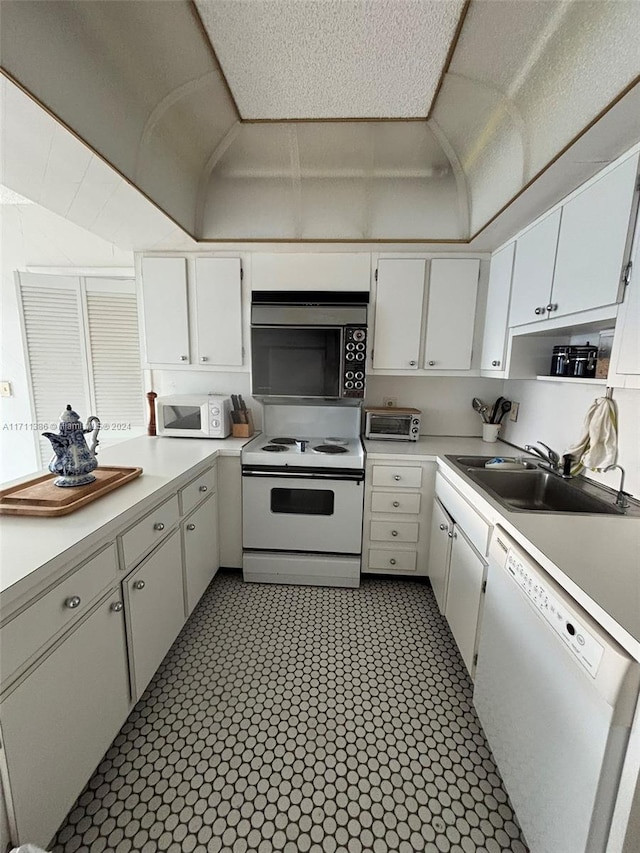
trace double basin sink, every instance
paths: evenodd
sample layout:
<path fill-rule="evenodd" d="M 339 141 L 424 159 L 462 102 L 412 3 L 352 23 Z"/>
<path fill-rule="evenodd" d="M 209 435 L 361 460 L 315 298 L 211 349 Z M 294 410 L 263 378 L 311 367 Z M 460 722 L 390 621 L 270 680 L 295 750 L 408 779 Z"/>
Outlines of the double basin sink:
<path fill-rule="evenodd" d="M 531 460 L 526 460 L 516 469 L 484 466 L 493 456 L 447 456 L 448 461 L 508 510 L 518 512 L 574 513 L 640 517 L 640 505 L 633 503 L 626 509 L 615 505 L 616 493 L 583 477 L 564 479 L 559 475 L 543 469 Z"/>

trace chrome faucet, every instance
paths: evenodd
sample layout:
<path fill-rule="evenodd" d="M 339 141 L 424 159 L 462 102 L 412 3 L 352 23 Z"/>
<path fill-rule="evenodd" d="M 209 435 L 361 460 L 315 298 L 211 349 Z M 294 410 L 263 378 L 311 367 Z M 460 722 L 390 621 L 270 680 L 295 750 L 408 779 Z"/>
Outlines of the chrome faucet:
<path fill-rule="evenodd" d="M 618 506 L 622 508 L 629 508 L 629 502 L 624 491 L 625 471 L 623 467 L 617 464 L 612 464 L 603 469 L 605 473 L 614 469 L 620 469 L 621 475 L 620 484 L 615 503 Z"/>
<path fill-rule="evenodd" d="M 547 445 L 542 442 L 536 442 L 547 451 L 546 453 L 535 446 L 527 445 L 524 446 L 525 451 L 533 453 L 543 460 L 552 472 L 556 473 L 560 473 L 560 456 Z"/>

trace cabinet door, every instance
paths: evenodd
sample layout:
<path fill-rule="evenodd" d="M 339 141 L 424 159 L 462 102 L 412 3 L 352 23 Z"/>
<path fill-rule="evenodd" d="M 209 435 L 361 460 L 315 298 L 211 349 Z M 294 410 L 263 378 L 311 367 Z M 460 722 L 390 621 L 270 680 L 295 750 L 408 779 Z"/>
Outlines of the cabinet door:
<path fill-rule="evenodd" d="M 114 595 L 104 601 L 47 657 L 3 701 L 0 707 L 4 744 L 20 845 L 29 842 L 45 848 L 127 716 L 129 705 L 129 692 L 123 612 L 111 609 L 120 596 Z"/>
<path fill-rule="evenodd" d="M 630 282 L 626 288 L 624 301 L 619 311 L 616 325 L 612 355 L 612 365 L 616 374 L 626 377 L 633 377 L 640 378 L 640 216 L 637 222 L 635 240 L 635 253 L 633 259 Z M 630 382 L 627 378 L 630 387 L 638 387 L 637 381 Z"/>
<path fill-rule="evenodd" d="M 187 298 L 187 285 L 186 262 L 185 258 L 153 258 L 142 259 L 142 295 L 145 332 L 144 337 L 147 363 L 168 364 L 185 364 L 190 362 Z"/>
<path fill-rule="evenodd" d="M 427 315 L 425 355 L 425 368 L 437 370 L 469 370 L 471 366 L 479 269 L 479 259 L 436 259 L 431 262 Z"/>
<path fill-rule="evenodd" d="M 486 307 L 481 365 L 481 371 L 505 371 L 505 351 L 513 264 L 515 252 L 515 241 L 492 256 L 490 268 L 487 303 Z"/>
<path fill-rule="evenodd" d="M 547 306 L 550 302 L 552 288 L 560 222 L 561 211 L 557 209 L 520 237 L 516 242 L 509 319 L 509 327 L 530 323 L 548 318 Z"/>
<path fill-rule="evenodd" d="M 130 629 L 131 653 L 136 699 L 140 697 L 184 624 L 184 601 L 182 559 L 179 532 L 175 531 L 125 582 L 126 600 Z"/>
<path fill-rule="evenodd" d="M 449 534 L 453 534 L 454 525 L 452 520 L 440 502 L 436 498 L 433 509 L 429 556 L 428 571 L 430 581 L 438 607 L 441 613 L 445 612 L 451 543 L 452 539 Z"/>
<path fill-rule="evenodd" d="M 218 539 L 217 496 L 213 495 L 182 523 L 184 549 L 187 615 L 190 614 L 218 570 L 219 564 Z"/>
<path fill-rule="evenodd" d="M 218 493 L 225 497 L 218 505 L 220 565 L 229 568 L 242 568 L 243 563 L 242 540 L 242 489 L 241 462 L 239 457 L 220 457 L 217 462 L 218 468 Z"/>
<path fill-rule="evenodd" d="M 446 600 L 445 615 L 464 662 L 470 674 L 472 673 L 483 580 L 485 575 L 485 563 L 470 544 L 456 525 L 453 531 L 450 565 Z"/>
<path fill-rule="evenodd" d="M 378 266 L 378 274 L 373 347 L 374 351 L 373 368 L 410 370 L 418 368 L 425 278 L 425 261 L 421 259 L 380 259 Z"/>
<path fill-rule="evenodd" d="M 551 317 L 561 316 L 612 304 L 620 300 L 622 271 L 636 186 L 638 155 L 634 155 L 585 189 L 563 206 L 556 265 L 551 302 L 554 307 Z"/>
<path fill-rule="evenodd" d="M 242 340 L 241 293 L 241 263 L 239 258 L 196 258 L 195 291 L 197 340 L 196 348 L 198 364 L 216 366 L 239 366 L 243 363 Z"/>

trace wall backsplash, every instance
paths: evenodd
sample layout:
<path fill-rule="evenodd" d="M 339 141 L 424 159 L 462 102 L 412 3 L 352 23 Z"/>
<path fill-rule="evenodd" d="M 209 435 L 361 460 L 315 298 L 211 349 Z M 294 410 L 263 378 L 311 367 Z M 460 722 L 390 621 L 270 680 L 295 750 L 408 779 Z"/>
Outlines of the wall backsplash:
<path fill-rule="evenodd" d="M 532 380 L 508 380 L 505 384 L 504 396 L 521 404 L 517 423 L 506 420 L 502 437 L 518 446 L 543 441 L 561 454 L 581 437 L 585 415 L 593 400 L 605 395 L 605 388 L 601 385 L 590 387 L 586 384 L 556 383 Z M 624 467 L 626 472 L 625 490 L 640 497 L 640 391 L 615 388 L 613 396 L 618 412 L 618 463 Z M 614 471 L 604 475 L 589 470 L 586 475 L 613 488 L 619 487 L 620 471 Z"/>

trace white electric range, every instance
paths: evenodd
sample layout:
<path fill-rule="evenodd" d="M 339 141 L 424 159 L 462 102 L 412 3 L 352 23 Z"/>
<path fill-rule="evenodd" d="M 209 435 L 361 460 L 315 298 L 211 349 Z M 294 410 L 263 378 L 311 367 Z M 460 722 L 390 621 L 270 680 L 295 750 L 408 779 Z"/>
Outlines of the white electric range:
<path fill-rule="evenodd" d="M 360 408 L 352 405 L 265 405 L 264 414 L 265 433 L 256 437 L 243 448 L 241 455 L 243 482 L 243 573 L 245 581 L 342 586 L 355 587 L 359 585 L 361 554 L 364 483 L 364 451 L 360 437 Z"/>

